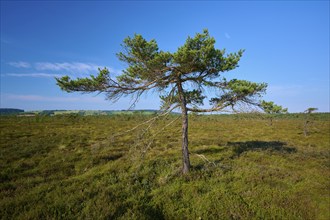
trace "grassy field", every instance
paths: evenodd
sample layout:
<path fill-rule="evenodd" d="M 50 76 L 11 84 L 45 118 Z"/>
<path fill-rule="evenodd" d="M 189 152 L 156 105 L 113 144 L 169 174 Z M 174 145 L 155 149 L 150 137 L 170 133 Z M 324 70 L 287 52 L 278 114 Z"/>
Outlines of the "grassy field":
<path fill-rule="evenodd" d="M 304 136 L 304 115 L 297 115 L 275 118 L 271 127 L 266 120 L 246 115 L 236 115 L 190 116 L 189 135 L 192 170 L 188 175 L 181 176 L 180 118 L 175 121 L 176 115 L 157 120 L 151 125 L 149 130 L 145 130 L 146 125 L 130 132 L 125 132 L 153 116 L 133 115 L 99 116 L 81 116 L 73 115 L 46 117 L 0 117 L 1 139 L 0 154 L 0 219 L 243 219 L 330 219 L 330 121 L 329 114 L 318 114 L 309 128 L 309 136 Z"/>

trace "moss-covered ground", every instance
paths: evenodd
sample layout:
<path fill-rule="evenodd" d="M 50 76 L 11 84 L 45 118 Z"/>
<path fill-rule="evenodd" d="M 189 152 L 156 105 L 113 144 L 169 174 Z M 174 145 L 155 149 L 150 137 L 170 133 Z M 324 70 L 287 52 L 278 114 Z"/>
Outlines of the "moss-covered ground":
<path fill-rule="evenodd" d="M 189 142 L 192 171 L 187 175 L 181 175 L 180 119 L 173 121 L 177 115 L 173 115 L 166 118 L 158 119 L 146 130 L 147 124 L 139 127 L 135 131 L 126 132 L 131 128 L 151 118 L 151 115 L 83 116 L 72 115 L 48 117 L 1 117 L 0 128 L 0 219 L 243 219 L 330 219 L 330 121 L 329 114 L 324 114 L 314 118 L 309 128 L 309 135 L 304 137 L 304 116 L 298 115 L 275 118 L 272 126 L 265 120 L 247 115 L 225 115 L 191 116 L 189 123 Z"/>

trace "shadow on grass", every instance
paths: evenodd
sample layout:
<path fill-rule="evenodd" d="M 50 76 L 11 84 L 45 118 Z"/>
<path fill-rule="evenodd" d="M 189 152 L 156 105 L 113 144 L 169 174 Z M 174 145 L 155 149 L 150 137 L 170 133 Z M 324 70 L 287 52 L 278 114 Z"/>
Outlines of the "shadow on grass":
<path fill-rule="evenodd" d="M 225 150 L 225 148 L 204 148 L 206 149 L 201 149 L 193 151 L 193 153 L 200 154 L 206 154 L 211 153 L 209 154 L 217 153 L 221 152 Z"/>
<path fill-rule="evenodd" d="M 233 147 L 233 150 L 235 154 L 235 156 L 239 156 L 243 153 L 247 151 L 267 150 L 269 151 L 285 153 L 293 153 L 297 152 L 297 149 L 293 147 L 288 147 L 286 143 L 285 142 L 275 141 L 247 141 L 245 142 L 228 142 L 228 146 Z"/>
<path fill-rule="evenodd" d="M 93 160 L 93 165 L 99 165 L 114 161 L 118 160 L 119 159 L 124 156 L 121 154 L 116 154 L 114 155 L 98 156 L 94 157 Z"/>
<path fill-rule="evenodd" d="M 118 159 L 122 157 L 124 155 L 120 154 L 116 154 L 112 155 L 104 156 L 100 157 L 101 160 L 109 161 L 113 161 Z"/>

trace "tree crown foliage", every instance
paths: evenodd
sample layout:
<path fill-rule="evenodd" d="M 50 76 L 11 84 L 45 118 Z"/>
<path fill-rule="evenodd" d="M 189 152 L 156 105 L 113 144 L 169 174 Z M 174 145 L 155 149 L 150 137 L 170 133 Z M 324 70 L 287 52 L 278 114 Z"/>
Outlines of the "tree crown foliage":
<path fill-rule="evenodd" d="M 274 104 L 275 103 L 271 101 L 269 102 L 262 100 L 260 103 L 261 108 L 266 112 L 264 113 L 270 114 L 274 114 L 287 113 L 288 111 L 288 109 L 278 105 Z"/>
<path fill-rule="evenodd" d="M 119 60 L 127 64 L 128 67 L 117 77 L 112 76 L 107 68 L 99 69 L 98 75 L 84 78 L 71 79 L 68 75 L 61 78 L 56 78 L 57 82 L 61 89 L 70 92 L 98 92 L 105 93 L 108 99 L 115 101 L 123 96 L 129 95 L 133 95 L 136 102 L 139 96 L 148 91 L 153 90 L 159 92 L 163 109 L 171 109 L 182 106 L 183 100 L 187 111 L 200 112 L 220 111 L 233 106 L 239 103 L 253 104 L 266 109 L 278 112 L 282 110 L 276 105 L 268 103 L 268 104 L 257 101 L 266 90 L 267 84 L 235 79 L 227 80 L 222 74 L 236 68 L 243 54 L 244 50 L 240 50 L 235 53 L 226 53 L 225 49 L 220 50 L 215 48 L 215 39 L 209 35 L 208 29 L 201 33 L 197 33 L 194 37 L 188 37 L 183 46 L 179 47 L 177 51 L 172 53 L 160 50 L 155 40 L 148 41 L 138 34 L 124 39 L 122 46 L 123 50 L 117 54 Z M 210 89 L 216 93 L 216 97 L 210 97 L 209 102 L 213 106 L 208 109 L 200 108 L 207 96 L 203 95 L 206 89 Z"/>
<path fill-rule="evenodd" d="M 304 112 L 308 114 L 310 114 L 318 110 L 318 108 L 312 107 L 309 108 L 304 111 Z"/>

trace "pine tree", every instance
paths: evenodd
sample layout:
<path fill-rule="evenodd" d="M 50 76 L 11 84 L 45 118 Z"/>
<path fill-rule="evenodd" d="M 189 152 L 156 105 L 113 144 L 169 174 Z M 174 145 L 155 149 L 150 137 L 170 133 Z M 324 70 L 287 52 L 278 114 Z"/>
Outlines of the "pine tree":
<path fill-rule="evenodd" d="M 193 38 L 189 36 L 183 46 L 179 47 L 177 51 L 173 53 L 163 51 L 159 49 L 155 40 L 148 41 L 140 35 L 136 34 L 132 37 L 127 37 L 122 43 L 123 51 L 117 54 L 119 60 L 125 62 L 128 66 L 120 76 L 113 77 L 107 68 L 99 69 L 98 75 L 84 78 L 71 79 L 68 75 L 61 78 L 56 78 L 58 87 L 67 92 L 75 92 L 90 93 L 95 92 L 104 93 L 108 99 L 115 101 L 119 99 L 123 96 L 132 95 L 135 99 L 134 104 L 141 95 L 148 91 L 152 90 L 158 92 L 162 101 L 161 109 L 164 111 L 171 111 L 175 109 L 181 109 L 182 119 L 182 137 L 183 173 L 188 173 L 190 168 L 190 163 L 188 145 L 188 112 L 207 112 L 222 111 L 240 104 L 247 104 L 262 107 L 259 99 L 266 90 L 267 84 L 235 79 L 227 80 L 223 74 L 238 67 L 238 64 L 243 54 L 244 50 L 239 50 L 238 52 L 226 54 L 225 49 L 220 50 L 215 48 L 215 39 L 209 35 L 208 29 L 201 33 L 197 33 Z M 207 109 L 202 108 L 204 101 L 207 97 L 203 94 L 210 89 L 217 92 L 217 96 L 209 99 L 209 101 L 212 107 Z"/>

